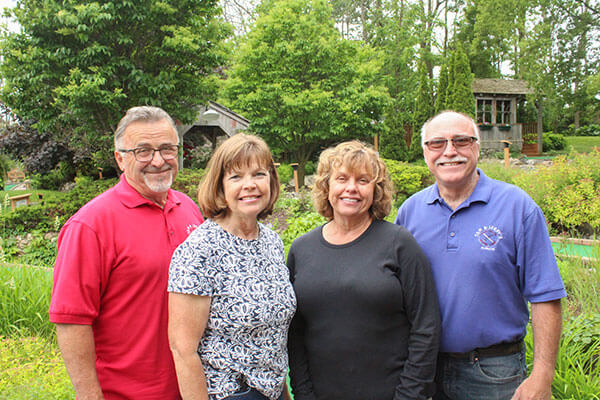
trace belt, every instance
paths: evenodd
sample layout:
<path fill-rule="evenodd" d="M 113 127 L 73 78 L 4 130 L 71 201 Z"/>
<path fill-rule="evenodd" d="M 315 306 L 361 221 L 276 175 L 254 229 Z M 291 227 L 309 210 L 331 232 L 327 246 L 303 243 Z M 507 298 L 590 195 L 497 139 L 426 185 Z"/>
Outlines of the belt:
<path fill-rule="evenodd" d="M 440 352 L 440 356 L 453 358 L 468 359 L 482 357 L 493 357 L 509 355 L 517 353 L 521 351 L 524 345 L 523 340 L 516 341 L 518 342 L 496 344 L 485 348 L 480 348 L 467 352 L 462 353 L 456 352 Z"/>

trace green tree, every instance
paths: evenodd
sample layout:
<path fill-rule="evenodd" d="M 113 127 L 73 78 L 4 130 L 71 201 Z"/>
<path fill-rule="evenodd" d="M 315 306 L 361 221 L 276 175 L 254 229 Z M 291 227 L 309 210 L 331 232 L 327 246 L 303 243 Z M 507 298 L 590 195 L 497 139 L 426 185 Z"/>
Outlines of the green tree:
<path fill-rule="evenodd" d="M 448 108 L 458 112 L 462 112 L 471 116 L 475 116 L 475 99 L 472 90 L 473 73 L 471 73 L 469 61 L 460 44 L 457 44 L 457 48 L 454 52 L 453 59 L 453 81 L 449 83 L 449 92 L 447 102 Z"/>
<path fill-rule="evenodd" d="M 405 121 L 402 119 L 401 114 L 395 114 L 396 118 L 386 119 L 385 122 L 386 127 L 385 131 L 381 133 L 379 144 L 379 154 L 384 158 L 400 161 L 404 161 L 408 159 L 408 149 L 405 138 L 405 132 L 404 127 Z"/>
<path fill-rule="evenodd" d="M 423 124 L 434 114 L 434 110 L 432 88 L 428 73 L 426 64 L 424 60 L 420 60 L 418 69 L 419 79 L 419 85 L 416 102 L 415 103 L 413 130 L 410 147 L 410 160 L 413 161 L 423 157 L 423 153 L 421 145 L 421 139 L 420 130 Z"/>
<path fill-rule="evenodd" d="M 161 106 L 178 120 L 186 124 L 195 118 L 196 106 L 215 96 L 217 84 L 213 71 L 223 63 L 222 41 L 230 29 L 217 18 L 219 11 L 215 0 L 200 1 L 190 0 L 96 1 L 20 0 L 10 13 L 20 25 L 21 31 L 4 33 L 1 43 L 2 64 L 0 68 L 4 82 L 1 99 L 21 119 L 38 121 L 35 127 L 41 132 L 49 132 L 62 142 L 66 140 L 75 153 L 74 160 L 90 163 L 93 159 L 98 166 L 112 164 L 112 135 L 116 125 L 126 109 L 132 106 L 146 104 Z"/>
<path fill-rule="evenodd" d="M 386 90 L 378 81 L 378 72 L 381 67 L 381 56 L 365 45 L 343 39 L 335 28 L 331 16 L 331 8 L 325 0 L 282 0 L 274 3 L 267 14 L 259 17 L 254 28 L 236 55 L 224 93 L 230 107 L 243 113 L 251 122 L 251 130 L 263 137 L 277 156 L 288 153 L 291 161 L 300 163 L 299 178 L 303 182 L 303 166 L 319 149 L 336 141 L 353 138 L 366 140 L 383 130 L 382 115 L 389 98 Z"/>
<path fill-rule="evenodd" d="M 449 77 L 448 68 L 446 62 L 441 66 L 436 93 L 435 104 L 435 114 L 436 114 L 448 108 L 447 104 Z"/>

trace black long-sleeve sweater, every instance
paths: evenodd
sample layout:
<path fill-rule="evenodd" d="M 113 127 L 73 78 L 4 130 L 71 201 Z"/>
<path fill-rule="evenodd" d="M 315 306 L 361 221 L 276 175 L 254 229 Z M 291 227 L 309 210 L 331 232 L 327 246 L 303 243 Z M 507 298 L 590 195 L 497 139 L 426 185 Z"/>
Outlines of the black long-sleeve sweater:
<path fill-rule="evenodd" d="M 390 400 L 427 398 L 434 377 L 440 330 L 440 318 L 435 288 L 428 261 L 412 236 L 403 228 L 384 221 L 375 221 L 358 239 L 343 245 L 332 245 L 325 241 L 320 227 L 297 239 L 291 247 L 287 262 L 299 306 L 290 328 L 289 341 L 290 369 L 292 389 L 296 400 Z"/>

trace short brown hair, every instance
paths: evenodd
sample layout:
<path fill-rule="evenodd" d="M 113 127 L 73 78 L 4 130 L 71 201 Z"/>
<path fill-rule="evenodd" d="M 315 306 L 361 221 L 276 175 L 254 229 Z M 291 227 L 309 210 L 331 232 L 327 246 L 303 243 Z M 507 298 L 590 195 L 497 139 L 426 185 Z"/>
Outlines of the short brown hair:
<path fill-rule="evenodd" d="M 270 179 L 270 198 L 267 207 L 259 213 L 258 218 L 262 218 L 271 214 L 279 195 L 279 181 L 270 150 L 264 140 L 253 135 L 239 133 L 222 142 L 208 161 L 207 172 L 199 184 L 198 201 L 201 210 L 205 217 L 216 219 L 224 217 L 228 208 L 223 188 L 223 177 L 227 172 L 248 167 L 256 163 L 269 171 Z"/>
<path fill-rule="evenodd" d="M 369 210 L 370 215 L 377 220 L 385 218 L 390 212 L 392 203 L 393 185 L 384 163 L 373 149 L 358 141 L 351 141 L 338 144 L 336 147 L 327 149 L 321 153 L 312 193 L 314 205 L 318 213 L 331 220 L 333 216 L 333 209 L 328 199 L 329 191 L 329 180 L 335 171 L 342 167 L 354 172 L 364 167 L 372 175 L 375 185 L 373 203 Z"/>

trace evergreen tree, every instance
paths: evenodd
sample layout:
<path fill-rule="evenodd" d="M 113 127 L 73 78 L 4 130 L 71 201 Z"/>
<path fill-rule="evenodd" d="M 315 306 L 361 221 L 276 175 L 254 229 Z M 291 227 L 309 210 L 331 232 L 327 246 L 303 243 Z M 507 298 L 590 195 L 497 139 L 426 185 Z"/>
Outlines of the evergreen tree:
<path fill-rule="evenodd" d="M 448 108 L 447 103 L 449 73 L 448 72 L 448 67 L 445 62 L 441 67 L 438 83 L 437 89 L 437 93 L 435 103 L 435 114 L 436 114 Z"/>
<path fill-rule="evenodd" d="M 420 130 L 422 126 L 434 113 L 432 90 L 431 84 L 424 59 L 422 58 L 419 62 L 418 70 L 419 78 L 419 85 L 417 97 L 415 105 L 415 110 L 413 120 L 413 132 L 410 146 L 409 157 L 411 161 L 417 160 L 423 156 L 421 144 Z"/>
<path fill-rule="evenodd" d="M 390 106 L 388 115 L 385 121 L 386 129 L 380 137 L 379 150 L 381 157 L 394 160 L 405 161 L 408 159 L 408 149 L 405 138 L 405 132 L 404 128 L 405 120 L 402 113 L 398 109 L 398 103 L 400 102 L 394 100 L 392 105 Z"/>
<path fill-rule="evenodd" d="M 463 50 L 461 45 L 457 43 L 457 47 L 453 58 L 454 72 L 452 85 L 447 86 L 452 89 L 448 97 L 448 108 L 458 112 L 462 112 L 473 117 L 475 116 L 475 99 L 472 90 L 473 75 L 471 72 L 469 61 L 467 56 Z"/>

